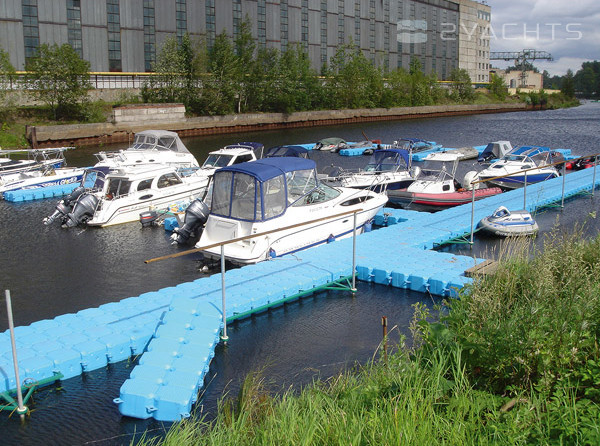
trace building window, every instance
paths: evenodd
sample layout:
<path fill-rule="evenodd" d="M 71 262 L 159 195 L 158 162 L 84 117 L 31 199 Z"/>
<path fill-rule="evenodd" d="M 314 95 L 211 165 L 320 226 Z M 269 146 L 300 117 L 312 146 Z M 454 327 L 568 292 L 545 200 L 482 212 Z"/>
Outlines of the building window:
<path fill-rule="evenodd" d="M 206 29 L 207 45 L 209 49 L 213 47 L 216 36 L 216 27 L 215 4 L 215 0 L 206 0 L 205 7 L 206 25 Z"/>
<path fill-rule="evenodd" d="M 324 64 L 327 62 L 327 0 L 321 0 L 321 20 L 320 39 L 320 43 L 321 63 Z"/>
<path fill-rule="evenodd" d="M 187 32 L 187 11 L 186 0 L 176 0 L 176 36 L 179 43 L 181 43 L 183 37 Z"/>
<path fill-rule="evenodd" d="M 239 37 L 242 20 L 242 9 L 241 0 L 233 0 L 233 36 L 235 40 L 238 36 Z"/>
<path fill-rule="evenodd" d="M 354 13 L 355 21 L 355 30 L 354 37 L 355 43 L 359 48 L 360 46 L 360 11 L 361 7 L 360 4 L 360 0 L 356 0 L 355 3 L 355 15 Z"/>
<path fill-rule="evenodd" d="M 26 61 L 36 56 L 39 45 L 38 11 L 37 4 L 37 0 L 22 0 L 22 7 L 23 28 L 24 44 L 24 52 Z"/>
<path fill-rule="evenodd" d="M 83 58 L 82 47 L 81 12 L 81 4 L 80 0 L 67 0 L 67 20 L 68 42 L 81 58 L 82 56 Z"/>
<path fill-rule="evenodd" d="M 345 1 L 343 0 L 338 0 L 338 44 L 343 45 L 345 41 L 344 25 L 345 21 L 344 12 L 344 7 Z"/>
<path fill-rule="evenodd" d="M 155 28 L 155 15 L 154 0 L 144 0 L 143 5 L 143 17 L 144 39 L 144 49 L 145 69 L 147 72 L 152 71 L 156 58 Z"/>
<path fill-rule="evenodd" d="M 309 33 L 309 19 L 308 8 L 309 8 L 308 4 L 308 0 L 302 0 L 301 9 L 301 41 L 305 49 L 309 48 L 308 47 Z"/>
<path fill-rule="evenodd" d="M 375 0 L 370 0 L 369 5 L 369 51 L 373 59 L 375 50 Z"/>
<path fill-rule="evenodd" d="M 259 47 L 264 49 L 266 46 L 266 0 L 258 0 L 257 10 L 258 16 L 258 22 L 257 31 L 258 43 Z"/>
<path fill-rule="evenodd" d="M 280 32 L 281 40 L 281 44 L 280 50 L 283 52 L 287 50 L 288 40 L 288 4 L 287 0 L 281 0 L 280 7 L 280 24 L 281 28 Z"/>
<path fill-rule="evenodd" d="M 120 16 L 119 0 L 107 0 L 107 16 L 108 38 L 108 49 L 109 71 L 122 71 L 121 56 Z"/>

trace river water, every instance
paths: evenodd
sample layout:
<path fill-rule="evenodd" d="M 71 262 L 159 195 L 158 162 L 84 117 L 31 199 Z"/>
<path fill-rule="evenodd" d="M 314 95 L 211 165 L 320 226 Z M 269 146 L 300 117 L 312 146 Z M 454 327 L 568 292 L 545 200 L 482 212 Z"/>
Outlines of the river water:
<path fill-rule="evenodd" d="M 57 225 L 45 227 L 41 220 L 53 211 L 54 199 L 26 203 L 0 202 L 0 265 L 2 290 L 9 289 L 12 297 L 15 325 L 27 325 L 38 320 L 47 319 L 196 279 L 201 275 L 199 257 L 194 254 L 145 265 L 144 260 L 171 253 L 181 248 L 171 246 L 168 234 L 161 227 L 143 228 L 137 222 L 114 227 L 64 230 Z M 327 378 L 343 368 L 366 362 L 377 354 L 381 337 L 381 316 L 387 316 L 392 341 L 407 333 L 414 303 L 421 302 L 430 306 L 438 301 L 429 295 L 359 282 L 356 296 L 341 292 L 324 293 L 230 325 L 228 332 L 230 340 L 227 346 L 218 345 L 204 392 L 195 408 L 199 415 L 213 416 L 219 399 L 226 395 L 235 395 L 244 377 L 251 371 L 261 370 L 273 390 L 306 384 L 316 377 Z M 481 145 L 494 140 L 508 140 L 514 145 L 542 145 L 554 148 L 570 148 L 575 155 L 586 155 L 600 152 L 600 104 L 590 102 L 573 109 L 424 119 L 234 134 L 183 139 L 186 145 L 202 163 L 209 151 L 240 141 L 258 141 L 269 147 L 276 145 L 313 142 L 336 135 L 350 141 L 360 141 L 367 137 L 388 142 L 401 138 L 416 137 L 435 141 L 449 147 Z M 154 421 L 122 418 L 113 402 L 134 364 L 125 361 L 65 381 L 37 392 L 30 407 L 33 411 L 24 423 L 7 412 L 0 412 L 0 434 L 4 444 L 37 445 L 128 444 L 146 429 L 152 435 L 162 435 L 169 425 Z M 588 196 L 567 201 L 564 210 L 552 209 L 536 215 L 542 234 L 535 243 L 542 244 L 545 234 L 554 228 L 567 229 L 584 223 L 583 234 L 592 236 L 600 232 L 600 213 L 595 217 L 600 198 Z M 445 250 L 480 257 L 493 257 L 502 243 L 493 239 L 477 238 L 474 246 L 452 245 Z M 94 152 L 126 147 L 112 146 L 79 148 L 66 154 L 70 166 L 85 166 L 95 163 Z M 346 167 L 359 167 L 366 163 L 366 157 L 346 157 L 320 152 L 313 155 L 320 169 L 332 163 Z M 8 327 L 3 303 L 0 309 L 0 332 Z"/>

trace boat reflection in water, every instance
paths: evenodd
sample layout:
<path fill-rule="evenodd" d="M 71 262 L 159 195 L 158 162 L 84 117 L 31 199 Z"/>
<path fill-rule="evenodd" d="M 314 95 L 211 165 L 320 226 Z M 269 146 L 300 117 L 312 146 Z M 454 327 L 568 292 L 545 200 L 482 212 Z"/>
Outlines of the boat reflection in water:
<path fill-rule="evenodd" d="M 342 187 L 334 188 L 318 181 L 315 161 L 308 159 L 293 157 L 274 157 L 227 167 L 216 171 L 213 180 L 212 192 L 209 196 L 211 211 L 196 248 L 200 248 L 221 242 L 294 225 L 298 226 L 262 236 L 227 244 L 224 248 L 225 259 L 235 263 L 248 264 L 291 253 L 336 239 L 351 236 L 354 228 L 354 219 L 351 213 L 341 216 L 335 214 L 357 210 L 356 226 L 359 233 L 364 229 L 364 225 L 371 220 L 387 201 L 387 195 L 367 190 L 361 190 Z M 203 251 L 204 256 L 210 258 L 220 258 L 221 247 L 214 247 Z M 314 220 L 320 221 L 299 225 Z"/>

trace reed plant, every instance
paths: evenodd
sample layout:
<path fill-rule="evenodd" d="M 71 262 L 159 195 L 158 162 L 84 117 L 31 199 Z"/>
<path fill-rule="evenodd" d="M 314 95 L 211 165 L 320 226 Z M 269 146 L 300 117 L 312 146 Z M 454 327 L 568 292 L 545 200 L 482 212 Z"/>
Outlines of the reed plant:
<path fill-rule="evenodd" d="M 395 351 L 385 355 L 377 353 L 370 362 L 300 389 L 272 394 L 260 373 L 248 375 L 237 398 L 223 398 L 215 420 L 190 419 L 174 424 L 164 438 L 144 442 L 148 444 L 183 445 L 361 445 L 566 444 L 600 444 L 600 364 L 598 358 L 600 238 L 585 242 L 579 234 L 564 234 L 555 231 L 539 251 L 525 239 L 514 239 L 500 251 L 501 265 L 496 274 L 476 281 L 433 313 L 422 306 L 415 306 L 415 317 L 410 327 L 413 334 L 410 346 L 402 335 Z"/>

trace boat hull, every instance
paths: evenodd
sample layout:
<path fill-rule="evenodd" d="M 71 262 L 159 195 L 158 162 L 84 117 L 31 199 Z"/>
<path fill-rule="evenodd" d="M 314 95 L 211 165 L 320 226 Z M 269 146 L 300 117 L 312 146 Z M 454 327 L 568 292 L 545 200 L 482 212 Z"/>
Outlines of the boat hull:
<path fill-rule="evenodd" d="M 423 205 L 437 207 L 450 207 L 465 204 L 471 202 L 473 198 L 473 191 L 457 191 L 445 193 L 412 192 L 405 190 L 400 190 L 396 191 L 389 191 L 388 194 L 390 202 L 400 204 L 409 204 L 413 203 Z M 475 200 L 479 200 L 491 196 L 501 193 L 503 189 L 496 187 L 484 188 L 475 190 Z"/>
<path fill-rule="evenodd" d="M 287 221 L 297 223 L 325 218 L 324 220 L 272 233 L 265 237 L 259 237 L 225 245 L 224 251 L 225 259 L 236 264 L 254 264 L 268 259 L 290 254 L 339 239 L 347 238 L 353 235 L 354 225 L 354 218 L 352 214 L 326 219 L 327 214 L 341 213 L 347 211 L 363 209 L 356 214 L 356 224 L 357 234 L 363 232 L 366 223 L 370 221 L 385 204 L 385 195 L 377 195 L 375 198 L 355 205 L 343 207 L 333 213 L 331 205 L 308 211 L 302 208 L 288 208 L 285 215 Z M 210 239 L 204 238 L 196 245 L 199 247 L 225 240 L 229 240 L 254 233 L 260 233 L 275 230 L 281 227 L 286 227 L 279 218 L 264 222 L 254 223 L 230 220 L 211 215 L 204 231 L 213 235 Z M 221 254 L 220 247 L 201 251 L 205 257 L 211 259 L 219 259 Z"/>
<path fill-rule="evenodd" d="M 58 186 L 63 186 L 80 182 L 85 170 L 84 168 L 67 168 L 57 170 L 55 175 L 42 175 L 40 171 L 39 176 L 32 172 L 23 173 L 16 175 L 11 179 L 8 176 L 4 185 L 0 186 L 0 193 L 19 190 L 27 190 Z"/>
<path fill-rule="evenodd" d="M 489 217 L 486 217 L 480 221 L 478 226 L 481 230 L 494 235 L 503 237 L 514 236 L 523 236 L 534 235 L 538 232 L 539 228 L 538 224 L 533 219 L 528 222 L 498 222 Z"/>
<path fill-rule="evenodd" d="M 482 176 L 479 176 L 479 180 L 483 181 L 487 183 L 501 188 L 510 190 L 520 188 L 527 184 L 534 184 L 554 178 L 556 178 L 560 175 L 554 172 L 549 172 L 547 173 L 531 174 L 526 177 L 522 174 L 514 175 L 502 178 L 498 178 Z"/>

